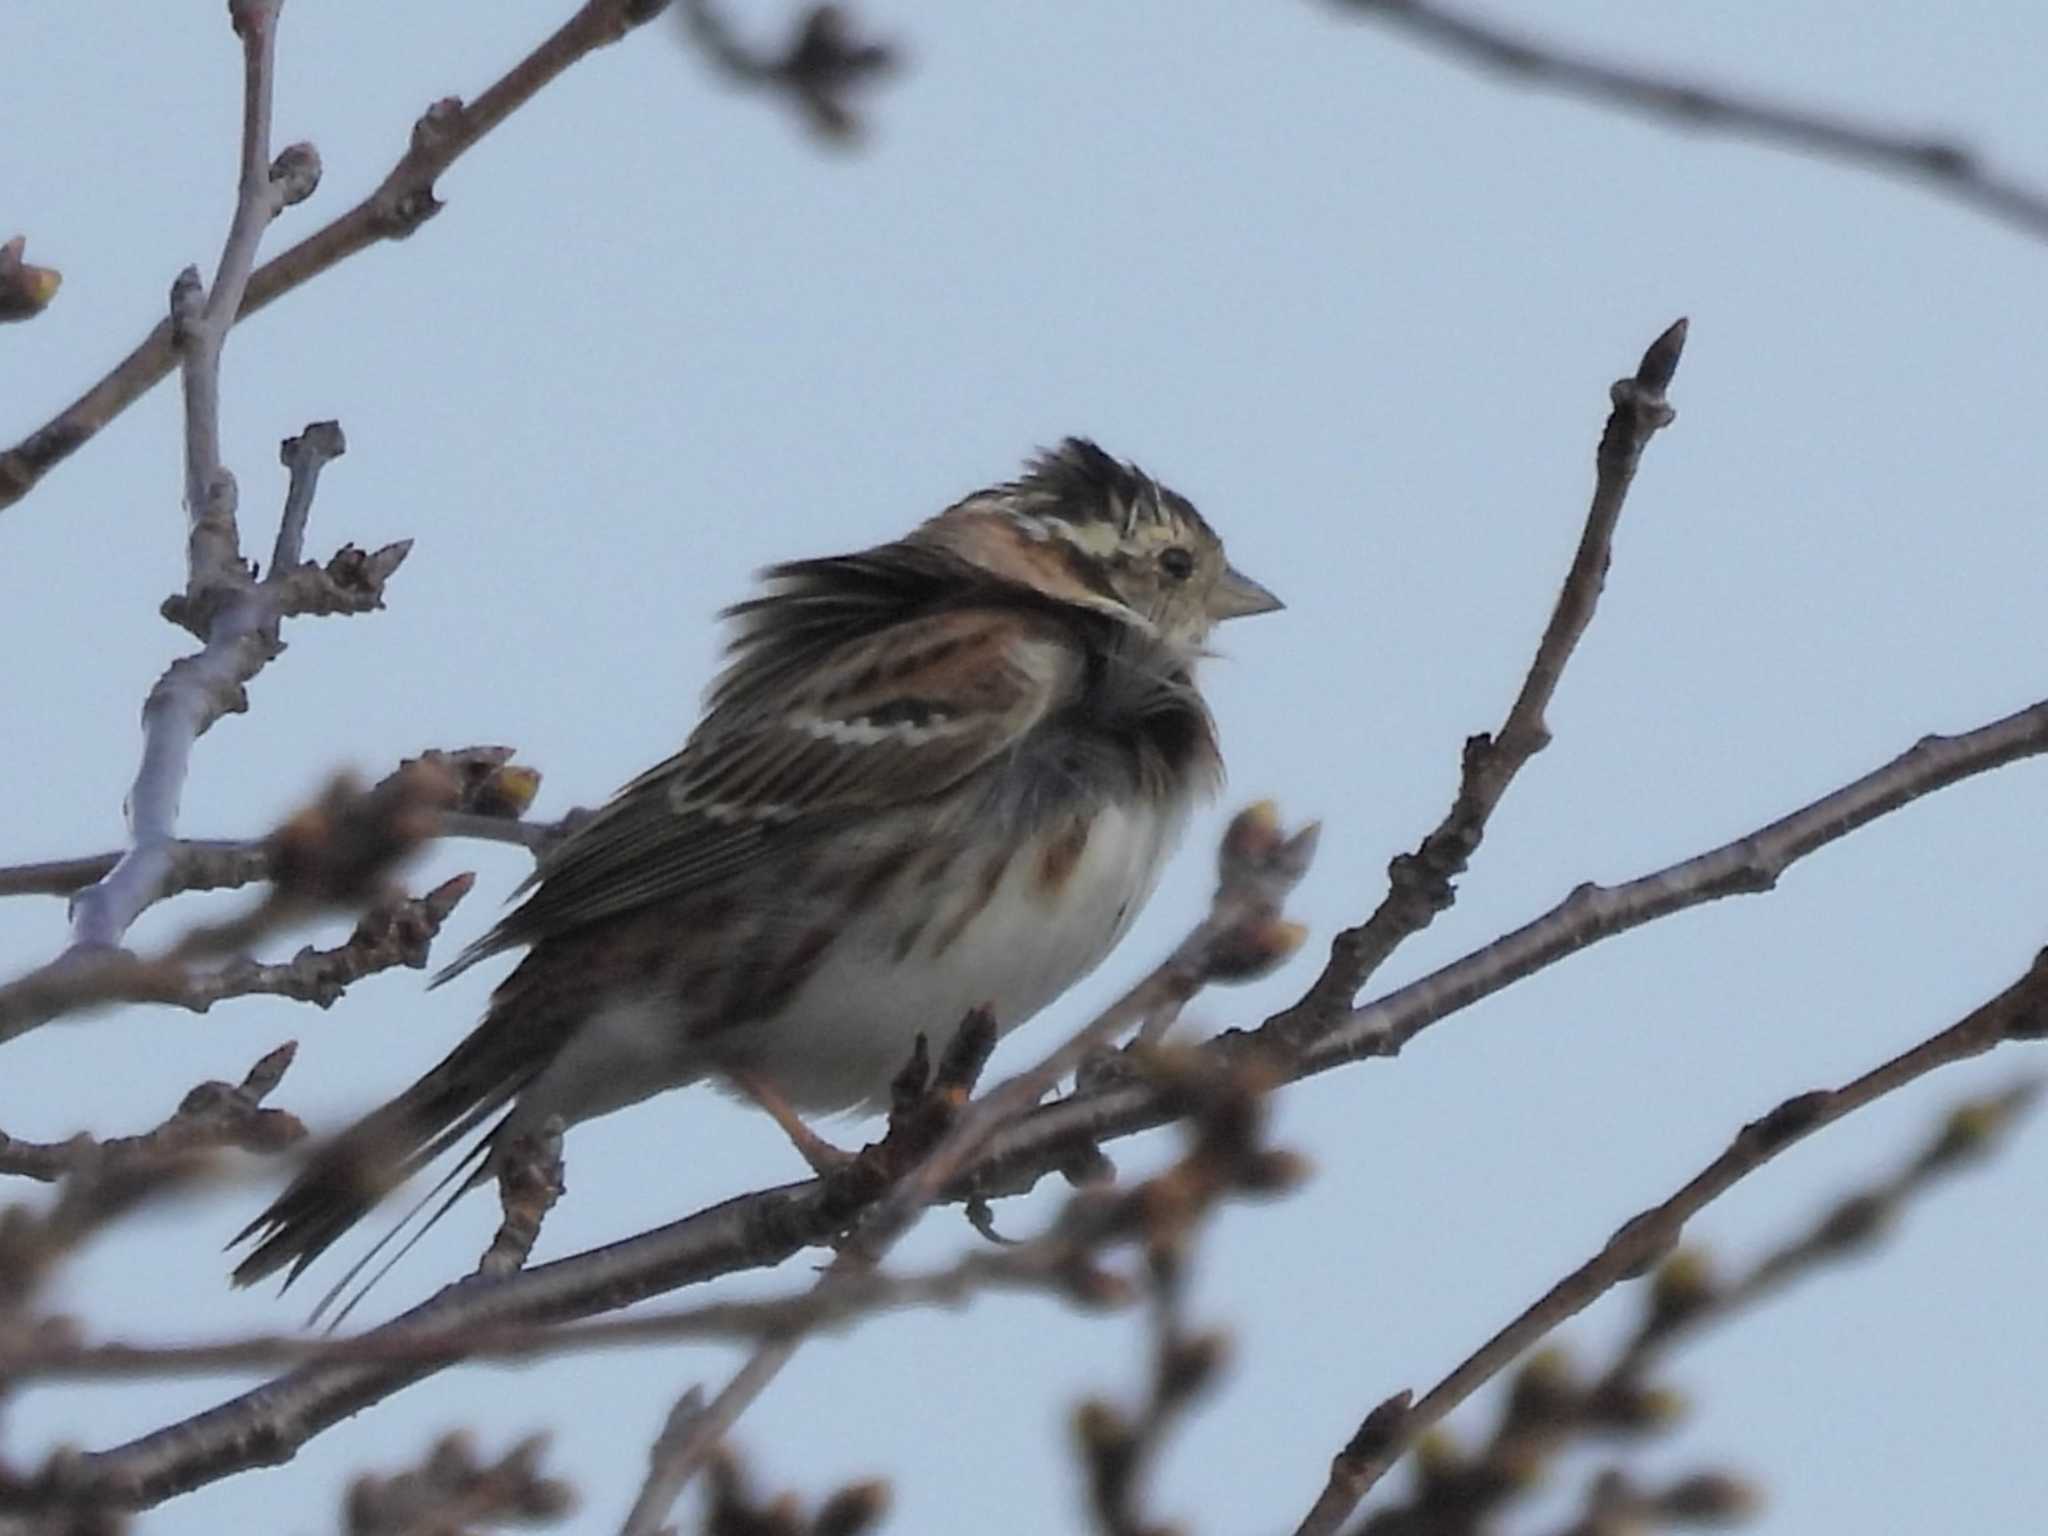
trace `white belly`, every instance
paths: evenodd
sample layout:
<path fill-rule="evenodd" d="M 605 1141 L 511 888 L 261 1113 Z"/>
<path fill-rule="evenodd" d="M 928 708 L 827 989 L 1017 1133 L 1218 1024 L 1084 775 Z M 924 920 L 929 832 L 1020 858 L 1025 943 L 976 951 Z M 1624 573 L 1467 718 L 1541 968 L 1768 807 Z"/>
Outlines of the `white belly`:
<path fill-rule="evenodd" d="M 936 1059 L 970 1009 L 988 1004 L 1002 1033 L 1019 1026 L 1105 959 L 1149 898 L 1186 819 L 1185 803 L 1160 808 L 1108 807 L 1098 813 L 1070 878 L 1055 891 L 1045 889 L 1035 848 L 1011 860 L 987 904 L 941 947 L 951 918 L 980 896 L 977 890 L 959 890 L 926 928 L 905 960 L 896 959 L 901 913 L 861 921 L 828 951 L 818 970 L 776 1017 L 735 1030 L 735 1063 L 759 1072 L 799 1108 L 814 1113 L 886 1105 L 889 1083 L 906 1062 L 921 1031 Z"/>

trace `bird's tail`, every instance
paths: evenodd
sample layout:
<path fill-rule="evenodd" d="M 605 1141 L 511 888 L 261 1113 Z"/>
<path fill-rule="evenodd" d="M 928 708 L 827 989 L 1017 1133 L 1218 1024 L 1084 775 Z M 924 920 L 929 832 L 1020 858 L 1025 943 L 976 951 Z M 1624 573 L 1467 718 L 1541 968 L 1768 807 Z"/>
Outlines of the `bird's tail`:
<path fill-rule="evenodd" d="M 244 1287 L 288 1266 L 287 1287 L 322 1253 L 366 1216 L 383 1198 L 506 1106 L 554 1055 L 561 1037 L 552 1031 L 517 1027 L 496 1009 L 481 1026 L 410 1087 L 320 1148 L 279 1196 L 233 1240 L 237 1244 L 256 1238 L 256 1246 L 233 1270 L 233 1283 Z M 478 1148 L 466 1188 L 486 1177 L 488 1142 Z"/>

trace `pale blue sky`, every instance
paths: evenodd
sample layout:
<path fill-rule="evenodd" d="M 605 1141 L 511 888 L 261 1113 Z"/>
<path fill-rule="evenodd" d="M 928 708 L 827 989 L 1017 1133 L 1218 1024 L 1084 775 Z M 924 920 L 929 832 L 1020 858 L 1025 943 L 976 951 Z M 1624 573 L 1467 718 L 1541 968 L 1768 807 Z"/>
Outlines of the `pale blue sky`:
<path fill-rule="evenodd" d="M 1551 714 L 1558 740 L 1514 788 L 1456 908 L 1388 970 L 1402 981 L 1545 909 L 1581 879 L 1624 879 L 1769 820 L 1932 732 L 1973 727 L 2048 691 L 2042 652 L 2041 246 L 1906 185 L 1509 89 L 1298 0 L 1104 0 L 1089 5 L 860 8 L 911 51 L 857 154 L 823 152 L 772 106 L 721 87 L 661 27 L 581 66 L 446 179 L 447 211 L 410 241 L 361 256 L 235 334 L 226 357 L 226 447 L 258 547 L 282 489 L 274 445 L 314 417 L 339 417 L 351 448 L 323 482 L 309 547 L 418 538 L 382 616 L 311 622 L 197 754 L 184 825 L 197 836 L 259 832 L 341 763 L 375 774 L 421 746 L 507 741 L 547 774 L 541 813 L 591 801 L 681 741 L 716 655 L 710 616 L 766 561 L 886 538 L 1066 431 L 1089 432 L 1191 495 L 1290 612 L 1233 633 L 1210 679 L 1237 801 L 1269 794 L 1328 829 L 1299 906 L 1317 938 L 1284 976 L 1198 1005 L 1204 1025 L 1253 1021 L 1300 990 L 1330 932 L 1376 900 L 1385 862 L 1442 814 L 1463 736 L 1499 722 L 1578 532 L 1607 385 L 1676 314 L 1694 319 L 1672 429 L 1653 446 L 1621 531 L 1610 594 Z M 2006 985 L 2048 935 L 2038 763 L 1945 793 L 1799 866 L 1780 888 L 1608 943 L 1434 1029 L 1407 1052 L 1287 1091 L 1279 1127 L 1320 1169 L 1291 1201 L 1229 1214 L 1209 1250 L 1195 1313 L 1237 1331 L 1238 1367 L 1172 1446 L 1156 1507 L 1213 1534 L 1291 1527 L 1364 1408 L 1401 1385 L 1424 1386 L 1780 1097 L 1857 1073 Z M 1648 1467 L 1733 1466 L 1770 1490 L 1757 1531 L 2022 1529 L 2048 1500 L 2039 1128 L 1916 1211 L 1880 1262 L 1853 1264 L 1683 1353 L 1670 1372 L 1697 1410 Z M 239 64 L 219 6 L 14 7 L 0 129 L 4 222 L 67 279 L 48 315 L 0 334 L 0 435 L 35 426 L 151 324 L 180 265 L 212 262 L 228 215 Z M 744 1423 L 740 1440 L 764 1478 L 819 1491 L 858 1475 L 895 1481 L 894 1531 L 1070 1529 L 1079 1506 L 1064 1417 L 1082 1393 L 1139 1389 L 1142 1327 L 1010 1297 L 811 1344 Z M 80 853 L 114 843 L 142 693 L 185 638 L 154 617 L 181 561 L 176 392 L 159 390 L 0 522 L 7 648 L 0 711 L 14 745 L 0 861 Z M 1561 37 L 1963 137 L 2048 181 L 2038 74 L 2048 16 L 2022 3 L 1656 7 L 1578 0 L 1544 8 Z M 366 982 L 329 1014 L 263 1000 L 48 1029 L 6 1047 L 0 1127 L 28 1137 L 136 1129 L 286 1037 L 303 1046 L 278 1100 L 327 1128 L 401 1086 L 472 1024 L 495 971 L 427 996 L 411 972 Z M 403 1460 L 444 1426 L 475 1425 L 489 1450 L 552 1426 L 555 1467 L 586 1492 L 577 1532 L 615 1529 L 673 1396 L 732 1370 L 733 1350 L 682 1347 L 438 1377 L 315 1441 L 289 1469 L 236 1477 L 145 1518 L 149 1532 L 332 1528 L 348 1471 Z M 292 240 L 375 184 L 427 100 L 477 89 L 569 9 L 565 0 L 431 7 L 291 0 L 282 33 L 278 136 L 317 142 L 327 182 L 275 232 Z M 542 1253 L 569 1253 L 798 1171 L 774 1129 L 698 1091 L 578 1131 Z M 228 1291 L 220 1247 L 272 1187 L 160 1213 L 67 1272 L 70 1305 L 125 1334 L 217 1334 L 296 1323 L 304 1301 Z M 1949 1101 L 2028 1065 L 2016 1048 L 1831 1129 L 1713 1209 L 1695 1232 L 1735 1264 L 1910 1149 Z M 111 1443 L 220 1398 L 232 1381 L 34 1391 L 9 1406 L 10 1451 Z M 1144 967 L 1202 906 L 1218 806 L 1125 950 L 998 1060 L 1018 1065 Z M 386 1283 L 394 1307 L 474 1260 L 495 1212 L 474 1200 Z M 516 851 L 458 845 L 421 870 L 481 872 L 451 938 L 473 936 L 525 867 Z M 58 902 L 0 905 L 0 970 L 22 969 L 62 942 Z M 1594 1358 L 1635 1316 L 1623 1294 L 1566 1335 Z M 906 1250 L 931 1260 L 971 1239 L 942 1212 Z M 1024 1231 L 1054 1192 L 1001 1217 Z M 805 1262 L 741 1289 L 804 1283 Z"/>

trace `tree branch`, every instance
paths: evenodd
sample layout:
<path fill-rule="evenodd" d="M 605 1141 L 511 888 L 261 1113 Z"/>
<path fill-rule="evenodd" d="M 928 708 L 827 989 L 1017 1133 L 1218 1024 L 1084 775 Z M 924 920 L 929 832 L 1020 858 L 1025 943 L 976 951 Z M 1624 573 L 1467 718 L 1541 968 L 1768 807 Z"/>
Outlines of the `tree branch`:
<path fill-rule="evenodd" d="M 1673 1252 L 1687 1221 L 1744 1178 L 1808 1135 L 1944 1066 L 1974 1058 L 2010 1040 L 2037 1040 L 2048 1034 L 2048 948 L 2017 982 L 1948 1028 L 1837 1089 L 1800 1093 L 1741 1129 L 1727 1149 L 1669 1197 L 1625 1222 L 1592 1258 L 1558 1282 L 1411 1406 L 1388 1399 L 1334 1461 L 1326 1488 L 1297 1529 L 1296 1536 L 1333 1536 L 1359 1502 L 1419 1436 L 1553 1329 L 1623 1281 L 1643 1275 Z"/>
<path fill-rule="evenodd" d="M 1481 843 L 1488 821 L 1520 770 L 1551 741 L 1545 715 L 1567 665 L 1594 616 L 1609 566 L 1614 532 L 1642 455 L 1653 435 L 1676 419 L 1666 397 L 1683 351 L 1689 323 L 1680 318 L 1648 346 L 1634 375 L 1611 386 L 1612 409 L 1596 451 L 1596 483 L 1581 540 L 1527 674 L 1497 736 L 1475 735 L 1465 743 L 1459 786 L 1450 811 L 1413 853 L 1397 856 L 1389 866 L 1389 892 L 1366 922 L 1338 934 L 1323 972 L 1279 1028 L 1308 1030 L 1354 1003 L 1360 989 L 1403 941 L 1426 927 L 1455 901 L 1455 884 Z"/>
<path fill-rule="evenodd" d="M 296 1045 L 288 1042 L 258 1060 L 238 1086 L 212 1080 L 189 1091 L 171 1116 L 148 1133 L 99 1141 L 84 1133 L 60 1143 L 34 1143 L 0 1133 L 0 1171 L 49 1183 L 83 1173 L 126 1172 L 182 1159 L 197 1152 L 228 1147 L 262 1153 L 278 1151 L 305 1137 L 305 1128 L 295 1115 L 261 1106 L 294 1060 Z"/>
<path fill-rule="evenodd" d="M 1385 23 L 1467 63 L 1523 83 L 1627 111 L 1676 126 L 1748 137 L 1791 150 L 1854 164 L 1891 177 L 1913 181 L 2039 239 L 2048 238 L 2048 191 L 1989 169 L 1975 151 L 1952 140 L 1832 114 L 1654 70 L 1624 66 L 1563 47 L 1434 0 L 1334 0 L 1345 12 Z"/>
<path fill-rule="evenodd" d="M 1687 908 L 1730 895 L 1768 890 L 1786 867 L 1866 824 L 1949 784 L 2048 750 L 2048 700 L 1963 735 L 1928 738 L 1871 773 L 1736 841 L 1615 888 L 1582 886 L 1549 914 L 1376 1002 L 1305 1023 L 1296 1009 L 1254 1032 L 1230 1031 L 1199 1048 L 1204 1061 L 1219 1071 L 1252 1055 L 1289 1081 L 1366 1057 L 1391 1054 L 1429 1025 L 1593 943 Z M 381 1330 L 488 1332 L 592 1316 L 726 1273 L 778 1264 L 801 1248 L 830 1241 L 845 1229 L 847 1212 L 826 1181 L 809 1181 L 736 1198 L 649 1233 L 484 1286 L 457 1283 Z M 354 1362 L 313 1364 L 184 1422 L 77 1461 L 77 1475 L 124 1506 L 148 1504 L 252 1465 L 282 1461 L 320 1429 L 433 1373 L 435 1362 Z M 939 1196 L 967 1202 L 1030 1188 L 1044 1174 L 1099 1158 L 1098 1142 L 1164 1124 L 1184 1112 L 1172 1094 L 1155 1084 L 1100 1070 L 1071 1095 L 992 1132 Z"/>
<path fill-rule="evenodd" d="M 282 647 L 278 624 L 290 612 L 362 612 L 380 606 L 384 582 L 406 555 L 410 544 L 398 544 L 367 556 L 346 548 L 326 570 L 280 566 L 259 584 L 241 556 L 235 479 L 220 460 L 218 367 L 228 331 L 239 313 L 261 236 L 281 209 L 312 194 L 320 171 L 311 146 L 295 145 L 271 161 L 269 140 L 279 0 L 233 0 L 229 14 L 244 54 L 244 100 L 237 200 L 212 287 L 202 294 L 197 268 L 187 267 L 171 288 L 170 344 L 179 359 L 184 396 L 185 498 L 188 525 L 186 590 L 164 612 L 202 639 L 202 651 L 172 663 L 145 701 L 143 756 L 127 800 L 130 847 L 112 870 L 72 901 L 72 957 L 92 956 L 118 945 L 135 918 L 161 895 L 170 868 L 178 811 L 195 741 L 224 714 L 247 708 L 244 687 Z M 320 469 L 346 447 L 335 423 L 319 423 L 282 446 L 290 483 L 278 548 L 296 553 Z"/>
<path fill-rule="evenodd" d="M 1288 1081 L 1391 1050 L 1448 1014 L 1593 943 L 1686 907 L 1740 892 L 1768 889 L 1777 870 L 1938 788 L 2048 750 L 2048 700 L 1960 737 L 1928 739 L 1875 772 L 1742 839 L 1610 891 L 1587 886 L 1538 921 L 1338 1021 L 1334 1028 L 1298 1047 L 1267 1031 L 1231 1031 L 1196 1048 L 1214 1066 L 1255 1054 Z M 487 1287 L 458 1282 L 379 1330 L 488 1332 L 594 1316 L 729 1273 L 774 1265 L 843 1231 L 846 1216 L 824 1181 L 813 1180 L 743 1195 L 626 1241 L 537 1267 Z M 283 1462 L 311 1435 L 435 1372 L 434 1361 L 313 1364 L 168 1428 L 79 1460 L 79 1474 L 126 1508 L 150 1504 L 249 1467 Z M 942 1196 L 953 1202 L 1029 1189 L 1038 1179 L 1093 1154 L 1097 1143 L 1168 1123 L 1180 1112 L 1172 1094 L 1148 1082 L 1113 1081 L 1079 1090 L 998 1132 Z"/>
<path fill-rule="evenodd" d="M 454 162 L 554 79 L 591 52 L 622 37 L 660 12 L 666 0 L 587 0 L 567 21 L 467 106 L 453 96 L 431 105 L 415 125 L 409 147 L 370 196 L 313 234 L 251 272 L 233 314 L 241 320 L 350 257 L 382 241 L 405 238 L 440 209 L 434 183 Z M 0 455 L 0 511 L 22 499 L 55 464 L 61 463 L 170 372 L 178 359 L 174 325 L 162 320 L 128 356 L 49 422 Z"/>
<path fill-rule="evenodd" d="M 191 928 L 167 953 L 146 959 L 122 948 L 74 947 L 44 966 L 0 987 L 0 1043 L 73 1011 L 115 1001 L 168 1003 L 201 1012 L 225 998 L 257 994 L 280 995 L 329 1006 L 353 980 L 398 965 L 423 966 L 431 939 L 474 881 L 460 874 L 419 899 L 403 899 L 387 885 L 389 873 L 435 830 L 440 811 L 460 799 L 462 782 L 443 760 L 431 754 L 409 762 L 367 792 L 343 776 L 265 839 L 259 865 L 270 886 L 260 901 L 222 922 Z M 248 957 L 249 948 L 279 929 L 334 909 L 365 912 L 349 941 L 331 950 L 302 949 L 289 963 L 265 964 Z"/>
<path fill-rule="evenodd" d="M 439 812 L 430 836 L 514 844 L 539 853 L 585 813 L 573 811 L 557 823 L 522 821 L 542 782 L 539 770 L 511 761 L 517 749 L 500 746 L 476 746 L 459 749 L 429 749 L 402 763 L 397 773 L 422 762 L 447 770 L 457 787 L 453 806 Z M 159 899 L 187 892 L 238 888 L 272 879 L 275 833 L 250 840 L 173 840 L 168 846 L 169 862 Z M 122 859 L 119 851 L 0 868 L 0 897 L 18 895 L 67 896 L 106 877 Z M 395 773 L 370 793 L 377 794 L 395 781 Z"/>
<path fill-rule="evenodd" d="M 1681 1249 L 1660 1266 L 1643 1296 L 1636 1326 L 1603 1370 L 1589 1377 L 1576 1370 L 1564 1348 L 1552 1344 L 1527 1353 L 1498 1397 L 1495 1423 L 1475 1450 L 1461 1454 L 1435 1429 L 1427 1449 L 1417 1444 L 1407 1496 L 1377 1505 L 1347 1536 L 1415 1536 L 1418 1532 L 1492 1530 L 1512 1503 L 1532 1493 L 1561 1456 L 1595 1437 L 1640 1438 L 1676 1428 L 1681 1395 L 1650 1379 L 1650 1372 L 1678 1343 L 1743 1314 L 1781 1287 L 1825 1264 L 1867 1252 L 1906 1203 L 1945 1175 L 1987 1158 L 2037 1095 L 2040 1081 L 2028 1078 L 1992 1095 L 1967 1100 L 1951 1109 L 1938 1133 L 1899 1170 L 1837 1200 L 1808 1229 L 1772 1250 L 1731 1282 L 1716 1281 L 1702 1249 Z M 1735 1518 L 1749 1502 L 1745 1480 L 1726 1473 L 1696 1473 L 1678 1485 L 1696 1519 Z M 1609 1526 L 1573 1526 L 1576 1536 L 1609 1530 Z"/>

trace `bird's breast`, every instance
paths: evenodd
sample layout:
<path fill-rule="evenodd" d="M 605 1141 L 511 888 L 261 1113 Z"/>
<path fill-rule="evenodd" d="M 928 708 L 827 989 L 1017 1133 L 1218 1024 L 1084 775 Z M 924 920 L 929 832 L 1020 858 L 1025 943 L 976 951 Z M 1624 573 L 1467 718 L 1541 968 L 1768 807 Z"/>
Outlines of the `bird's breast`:
<path fill-rule="evenodd" d="M 996 840 L 983 829 L 937 838 L 856 913 L 790 1001 L 772 1016 L 736 1028 L 719 1042 L 734 1062 L 766 1078 L 798 1107 L 812 1113 L 886 1105 L 889 1082 L 908 1059 L 920 1031 L 936 1056 L 970 1009 L 987 1004 L 1003 1033 L 1018 1026 L 1095 968 L 1120 940 L 1153 890 L 1188 816 L 1188 801 L 1133 799 L 1053 812 L 1023 834 Z"/>

